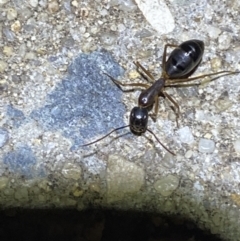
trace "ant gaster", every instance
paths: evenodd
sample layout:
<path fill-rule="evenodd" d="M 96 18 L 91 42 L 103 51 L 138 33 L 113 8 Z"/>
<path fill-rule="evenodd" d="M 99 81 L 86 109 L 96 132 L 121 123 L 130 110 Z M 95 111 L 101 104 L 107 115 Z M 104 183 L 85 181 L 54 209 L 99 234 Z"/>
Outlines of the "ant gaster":
<path fill-rule="evenodd" d="M 173 104 L 173 108 L 176 115 L 177 126 L 180 112 L 179 104 L 165 91 L 165 87 L 175 87 L 198 86 L 202 83 L 182 84 L 188 82 L 201 78 L 221 74 L 223 75 L 218 76 L 211 80 L 211 81 L 224 76 L 239 73 L 239 71 L 235 72 L 231 71 L 222 71 L 209 74 L 204 74 L 199 76 L 188 78 L 196 69 L 201 62 L 204 51 L 204 41 L 194 39 L 186 41 L 179 45 L 167 44 L 165 45 L 162 60 L 162 68 L 163 70 L 160 78 L 155 81 L 155 80 L 151 73 L 147 70 L 138 62 L 134 62 L 138 70 L 141 69 L 143 73 L 140 73 L 152 83 L 152 85 L 140 83 L 130 83 L 126 84 L 114 79 L 113 77 L 105 73 L 122 91 L 124 91 L 121 86 L 128 86 L 135 87 L 135 89 L 140 87 L 145 88 L 138 97 L 138 105 L 131 110 L 129 124 L 115 129 L 104 136 L 92 142 L 86 144 L 81 146 L 87 146 L 95 143 L 105 138 L 115 131 L 128 127 L 135 134 L 140 135 L 148 130 L 162 146 L 166 150 L 173 155 L 176 155 L 166 147 L 157 137 L 152 131 L 147 128 L 149 111 L 154 104 L 154 108 L 153 119 L 156 120 L 157 116 L 159 102 L 158 101 L 159 96 L 162 96 L 168 99 Z M 175 48 L 170 54 L 166 61 L 167 49 L 169 47 Z"/>

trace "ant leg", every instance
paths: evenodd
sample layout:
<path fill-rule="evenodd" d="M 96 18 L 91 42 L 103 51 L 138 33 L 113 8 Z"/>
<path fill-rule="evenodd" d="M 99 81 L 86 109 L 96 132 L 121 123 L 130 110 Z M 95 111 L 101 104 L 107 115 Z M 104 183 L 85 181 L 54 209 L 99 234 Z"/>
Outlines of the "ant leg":
<path fill-rule="evenodd" d="M 155 123 L 156 121 L 159 108 L 159 98 L 160 97 L 156 96 L 154 102 L 155 107 L 154 105 L 154 111 L 151 115 L 152 118 Z"/>
<path fill-rule="evenodd" d="M 202 84 L 206 83 L 203 81 L 202 83 L 198 83 L 188 84 L 182 84 L 168 85 L 163 86 L 166 88 L 167 87 L 171 87 L 177 88 L 181 87 L 179 88 L 184 87 L 200 86 Z"/>
<path fill-rule="evenodd" d="M 138 71 L 139 68 L 142 69 L 143 72 L 150 78 L 150 82 L 154 82 L 155 80 L 152 74 L 146 69 L 137 61 L 135 62 L 133 62 L 137 68 Z"/>
<path fill-rule="evenodd" d="M 180 114 L 180 108 L 176 101 L 166 92 L 164 91 L 162 91 L 163 95 L 171 102 L 172 102 L 174 106 L 173 107 L 174 113 L 175 111 L 176 119 L 177 126 L 179 129 L 179 125 L 178 121 Z"/>
<path fill-rule="evenodd" d="M 149 89 L 149 85 L 141 83 L 128 83 L 130 84 L 123 83 L 115 79 L 111 76 L 106 73 L 102 73 L 108 76 L 117 86 L 119 88 L 124 92 L 126 92 L 126 90 L 122 89 L 121 85 L 122 86 L 127 86 L 138 87 L 142 87 L 147 89 L 148 87 Z"/>
<path fill-rule="evenodd" d="M 164 73 L 165 69 L 166 59 L 167 52 L 167 48 L 170 47 L 174 48 L 178 47 L 178 45 L 170 44 L 165 44 L 164 49 L 162 60 L 162 68 Z"/>
<path fill-rule="evenodd" d="M 240 71 L 235 71 L 237 72 L 231 71 L 221 71 L 219 72 L 208 74 L 201 75 L 194 77 L 183 79 L 174 79 L 170 80 L 172 79 L 167 80 L 167 85 L 173 83 L 173 84 L 177 83 L 186 82 L 192 81 L 197 79 L 216 75 L 221 74 L 223 75 L 217 76 L 209 81 L 205 81 L 208 82 L 210 82 L 214 80 L 224 76 L 236 74 L 240 73 Z"/>

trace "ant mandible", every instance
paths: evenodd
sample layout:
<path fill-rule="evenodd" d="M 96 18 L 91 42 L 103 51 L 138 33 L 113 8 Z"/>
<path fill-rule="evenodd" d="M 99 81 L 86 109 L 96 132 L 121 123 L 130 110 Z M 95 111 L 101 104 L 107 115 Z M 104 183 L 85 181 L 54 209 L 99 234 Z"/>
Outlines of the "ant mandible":
<path fill-rule="evenodd" d="M 211 80 L 214 80 L 223 76 L 240 73 L 240 71 L 232 72 L 234 71 L 222 71 L 189 78 L 189 77 L 196 69 L 201 62 L 204 51 L 204 41 L 194 39 L 186 41 L 179 45 L 167 44 L 165 45 L 162 60 L 162 68 L 163 70 L 160 78 L 155 81 L 154 76 L 138 62 L 134 62 L 134 63 L 139 71 L 139 67 L 143 71 L 142 75 L 151 81 L 152 85 L 140 83 L 123 83 L 115 79 L 111 76 L 104 72 L 122 91 L 126 91 L 120 87 L 123 86 L 129 86 L 138 88 L 139 87 L 145 88 L 138 97 L 138 106 L 136 106 L 131 110 L 129 124 L 115 129 L 102 137 L 92 142 L 82 145 L 83 146 L 87 146 L 95 143 L 105 138 L 115 131 L 128 127 L 134 134 L 141 135 L 147 131 L 151 133 L 162 146 L 166 150 L 173 155 L 176 155 L 166 147 L 151 130 L 147 129 L 149 112 L 154 105 L 153 119 L 156 120 L 158 111 L 159 104 L 158 97 L 163 96 L 169 100 L 174 106 L 174 111 L 176 115 L 177 126 L 180 113 L 180 108 L 176 101 L 165 91 L 165 87 L 175 87 L 198 86 L 202 83 L 182 84 L 188 82 L 201 78 L 223 74 Z M 166 61 L 168 47 L 172 47 L 175 48 L 170 54 Z"/>

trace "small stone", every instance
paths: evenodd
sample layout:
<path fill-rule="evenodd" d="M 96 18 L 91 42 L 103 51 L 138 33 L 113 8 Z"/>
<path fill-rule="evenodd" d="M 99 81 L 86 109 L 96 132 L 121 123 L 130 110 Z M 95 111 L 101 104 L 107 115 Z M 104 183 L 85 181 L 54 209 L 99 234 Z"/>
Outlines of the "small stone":
<path fill-rule="evenodd" d="M 8 57 L 9 57 L 13 54 L 13 50 L 12 46 L 4 46 L 3 51 L 4 54 Z"/>
<path fill-rule="evenodd" d="M 9 2 L 11 0 L 0 0 L 0 6 L 2 6 Z"/>
<path fill-rule="evenodd" d="M 212 153 L 214 151 L 215 147 L 215 142 L 212 140 L 201 138 L 199 142 L 198 148 L 199 150 L 199 152 L 204 153 Z"/>
<path fill-rule="evenodd" d="M 21 29 L 21 24 L 19 20 L 15 21 L 11 26 L 11 30 L 14 32 L 19 32 Z"/>
<path fill-rule="evenodd" d="M 74 0 L 71 2 L 72 6 L 73 6 L 77 8 L 78 6 L 78 1 Z"/>
<path fill-rule="evenodd" d="M 38 0 L 29 0 L 29 4 L 34 8 L 36 8 L 38 5 Z"/>
<path fill-rule="evenodd" d="M 173 155 L 167 152 L 164 156 L 162 160 L 162 165 L 167 168 L 170 169 L 174 167 L 175 167 L 176 163 L 176 161 L 174 157 L 173 159 Z"/>
<path fill-rule="evenodd" d="M 170 32 L 174 29 L 175 25 L 174 19 L 167 5 L 166 5 L 165 1 L 154 0 L 150 1 L 137 0 L 134 2 L 136 2 L 139 8 L 142 12 L 146 19 L 159 34 L 165 34 Z"/>
<path fill-rule="evenodd" d="M 185 156 L 187 159 L 191 158 L 193 154 L 192 150 L 188 150 L 185 154 Z"/>
<path fill-rule="evenodd" d="M 32 52 L 30 52 L 26 53 L 26 55 L 24 57 L 25 62 L 27 60 L 32 60 L 36 59 L 37 55 L 36 57 L 36 53 Z"/>
<path fill-rule="evenodd" d="M 0 177 L 0 190 L 2 190 L 6 187 L 9 182 L 9 178 L 5 177 Z"/>
<path fill-rule="evenodd" d="M 108 32 L 102 33 L 100 37 L 100 39 L 101 43 L 105 45 L 105 46 L 109 46 L 113 45 L 116 41 L 117 40 L 117 36 L 116 32 L 110 31 Z"/>
<path fill-rule="evenodd" d="M 212 26 L 207 26 L 209 27 L 205 29 L 209 32 L 208 33 L 210 38 L 213 39 L 217 39 L 221 32 L 221 31 L 218 27 Z"/>
<path fill-rule="evenodd" d="M 135 70 L 132 70 L 128 73 L 128 77 L 133 80 L 134 80 L 140 77 L 140 76 L 139 72 Z"/>
<path fill-rule="evenodd" d="M 13 76 L 12 74 L 12 82 L 16 84 L 19 84 L 21 81 L 21 79 L 19 75 L 14 74 Z"/>
<path fill-rule="evenodd" d="M 48 5 L 48 9 L 50 13 L 55 13 L 59 11 L 59 5 L 57 1 L 53 0 L 54 1 L 49 1 Z"/>
<path fill-rule="evenodd" d="M 234 143 L 233 142 L 234 146 L 236 152 L 240 153 L 240 139 L 237 139 Z"/>
<path fill-rule="evenodd" d="M 173 175 L 169 174 L 171 175 L 169 175 L 158 180 L 154 183 L 154 187 L 156 191 L 160 193 L 161 195 L 167 197 L 165 196 L 170 196 L 177 188 L 179 184 L 179 178 L 177 176 Z"/>
<path fill-rule="evenodd" d="M 13 20 L 17 17 L 17 13 L 16 9 L 12 8 L 9 8 L 7 11 L 7 19 L 11 21 L 12 20 Z"/>
<path fill-rule="evenodd" d="M 210 60 L 211 68 L 213 72 L 216 72 L 220 70 L 222 66 L 222 60 L 220 58 L 216 57 L 214 58 L 213 58 Z"/>
<path fill-rule="evenodd" d="M 77 188 L 72 192 L 73 194 L 73 196 L 78 197 L 82 196 L 84 192 L 82 189 L 78 188 Z"/>
<path fill-rule="evenodd" d="M 221 50 L 226 50 L 230 48 L 231 46 L 231 40 L 232 38 L 228 33 L 224 32 L 224 33 L 220 35 L 218 41 L 220 51 Z"/>
<path fill-rule="evenodd" d="M 26 202 L 27 201 L 29 197 L 28 196 L 28 189 L 25 187 L 20 187 L 22 188 L 17 188 L 15 192 L 15 196 L 14 194 L 15 199 L 19 200 L 17 201 L 22 201 Z"/>
<path fill-rule="evenodd" d="M 230 100 L 227 91 L 225 95 L 223 94 L 214 102 L 216 103 L 214 103 L 217 108 L 219 112 L 222 112 L 230 108 L 233 104 L 231 100 Z"/>
<path fill-rule="evenodd" d="M 210 133 L 206 133 L 204 136 L 205 139 L 209 139 L 212 138 L 212 134 Z"/>
<path fill-rule="evenodd" d="M 47 180 L 44 180 L 38 183 L 38 187 L 43 191 L 48 192 L 52 191 L 51 190 L 50 186 Z"/>
<path fill-rule="evenodd" d="M 8 67 L 8 66 L 7 62 L 6 62 L 2 60 L 0 60 L 0 73 L 3 73 Z"/>
<path fill-rule="evenodd" d="M 11 31 L 8 27 L 4 27 L 2 31 L 7 40 L 7 41 L 12 42 L 15 40 L 15 35 L 13 31 Z"/>
<path fill-rule="evenodd" d="M 118 7 L 120 10 L 127 12 L 133 11 L 137 9 L 137 5 L 135 4 L 134 0 L 123 0 L 125 1 L 120 1 L 120 3 Z"/>
<path fill-rule="evenodd" d="M 107 177 L 107 185 L 108 189 L 107 192 L 108 202 L 118 201 L 119 200 L 123 199 L 125 195 L 127 195 L 139 192 L 140 189 L 144 183 L 144 173 L 143 169 L 139 167 L 135 164 L 126 160 L 126 159 L 120 156 L 114 155 L 110 155 L 108 160 Z"/>
<path fill-rule="evenodd" d="M 81 176 L 81 173 L 82 171 L 80 166 L 72 163 L 66 163 L 63 168 L 61 172 L 62 172 L 63 176 L 68 179 L 70 179 L 79 180 Z"/>
<path fill-rule="evenodd" d="M 193 143 L 194 139 L 194 138 L 190 129 L 187 125 L 186 127 L 180 128 L 178 131 L 179 137 L 181 142 L 184 143 L 189 144 Z"/>

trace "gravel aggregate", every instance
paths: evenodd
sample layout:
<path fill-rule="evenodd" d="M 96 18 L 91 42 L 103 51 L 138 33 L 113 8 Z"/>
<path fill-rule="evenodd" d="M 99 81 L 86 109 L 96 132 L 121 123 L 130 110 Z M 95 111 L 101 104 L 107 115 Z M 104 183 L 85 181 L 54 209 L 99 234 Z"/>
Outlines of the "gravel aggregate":
<path fill-rule="evenodd" d="M 164 45 L 168 43 L 177 45 L 189 39 L 201 39 L 205 44 L 205 51 L 202 61 L 194 75 L 200 75 L 225 70 L 240 71 L 240 45 L 239 36 L 240 28 L 239 1 L 193 0 L 144 1 L 122 0 L 58 0 L 0 0 L 0 191 L 0 203 L 3 208 L 14 207 L 48 208 L 53 206 L 83 210 L 89 207 L 102 207 L 132 210 L 151 211 L 167 214 L 179 214 L 195 222 L 200 228 L 209 230 L 225 240 L 240 241 L 240 184 L 240 121 L 240 74 L 226 76 L 210 82 L 208 78 L 197 80 L 202 83 L 199 87 L 175 88 L 165 89 L 179 104 L 181 111 L 178 128 L 176 124 L 176 117 L 169 102 L 160 97 L 158 118 L 155 123 L 150 117 L 149 128 L 177 156 L 172 156 L 164 150 L 150 133 L 139 136 L 133 135 L 128 128 L 115 132 L 93 145 L 82 147 L 82 145 L 97 140 L 114 129 L 128 124 L 129 113 L 136 104 L 140 91 L 122 92 L 104 73 L 108 74 L 125 83 L 147 83 L 136 70 L 133 61 L 138 61 L 157 78 L 161 75 L 162 58 Z M 143 10 L 142 4 L 147 4 Z"/>

